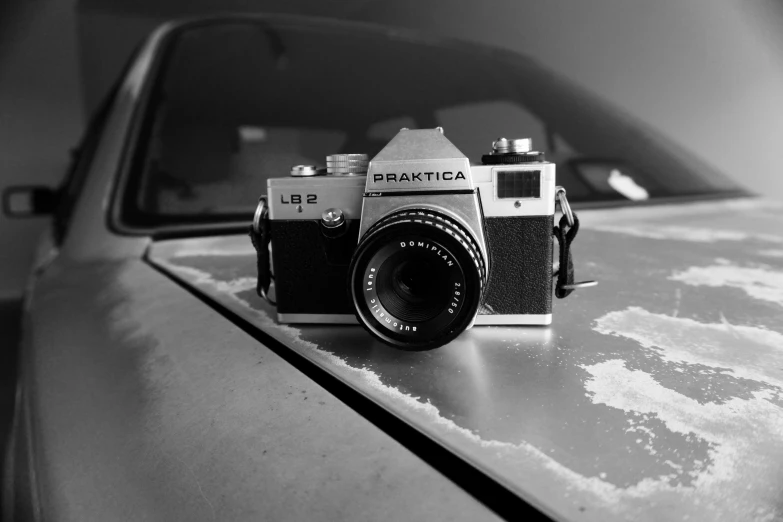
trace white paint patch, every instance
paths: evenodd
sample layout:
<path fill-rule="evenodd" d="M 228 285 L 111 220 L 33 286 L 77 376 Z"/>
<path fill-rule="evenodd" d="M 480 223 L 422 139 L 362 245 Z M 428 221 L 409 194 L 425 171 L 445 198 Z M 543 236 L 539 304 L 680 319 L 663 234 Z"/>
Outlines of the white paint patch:
<path fill-rule="evenodd" d="M 448 418 L 443 417 L 435 406 L 394 387 L 383 384 L 379 375 L 367 368 L 354 368 L 343 359 L 309 341 L 302 339 L 300 330 L 291 326 L 277 323 L 266 312 L 253 308 L 251 304 L 233 293 L 223 292 L 226 283 L 215 280 L 210 273 L 190 267 L 184 267 L 156 258 L 155 262 L 193 284 L 203 288 L 211 295 L 220 292 L 219 296 L 235 304 L 231 308 L 253 322 L 265 331 L 277 337 L 284 336 L 284 341 L 305 352 L 308 357 L 321 362 L 325 367 L 337 369 L 352 383 L 362 383 L 364 387 L 377 391 L 397 410 L 401 410 L 407 416 L 420 417 L 420 422 L 427 426 L 437 426 L 445 438 L 461 440 L 462 445 L 466 441 L 475 447 L 484 458 L 505 463 L 517 462 L 518 480 L 525 489 L 534 486 L 537 480 L 526 471 L 532 464 L 549 471 L 558 488 L 581 491 L 590 495 L 593 502 L 601 504 L 604 508 L 623 511 L 627 506 L 617 505 L 624 491 L 598 477 L 586 477 L 571 470 L 526 442 L 516 443 L 483 439 L 472 431 L 461 427 Z"/>
<path fill-rule="evenodd" d="M 733 325 L 727 323 L 701 323 L 691 319 L 652 313 L 638 307 L 631 307 L 626 310 L 611 312 L 597 319 L 593 329 L 599 333 L 632 339 L 643 347 L 651 349 L 656 355 L 669 362 L 705 365 L 714 368 L 716 372 L 730 373 L 735 376 L 754 380 L 783 388 L 783 334 L 758 327 Z"/>
<path fill-rule="evenodd" d="M 360 368 L 352 367 L 343 359 L 311 342 L 302 339 L 300 329 L 276 323 L 267 312 L 257 309 L 236 294 L 242 286 L 214 280 L 210 274 L 190 267 L 181 267 L 156 257 L 155 262 L 220 299 L 232 309 L 307 357 L 352 383 L 415 425 L 424 426 L 429 434 L 459 453 L 500 475 L 502 481 L 525 493 L 534 495 L 556 510 L 561 517 L 588 520 L 607 520 L 608 516 L 631 520 L 658 520 L 662 512 L 649 507 L 657 505 L 673 506 L 662 513 L 675 513 L 680 518 L 719 520 L 770 520 L 776 496 L 768 497 L 767 492 L 777 484 L 768 479 L 767 486 L 747 491 L 747 497 L 738 497 L 736 491 L 741 477 L 732 474 L 727 466 L 699 477 L 699 487 L 670 486 L 668 482 L 682 471 L 672 464 L 673 473 L 645 479 L 628 488 L 619 488 L 604 480 L 607 476 L 584 476 L 572 470 L 525 441 L 517 443 L 486 439 L 442 416 L 437 407 L 426 401 L 383 383 L 379 375 L 366 367 Z M 607 404 L 610 387 L 603 376 L 614 374 L 620 385 L 618 400 L 636 389 L 643 397 L 651 392 L 652 397 L 638 400 L 661 407 L 671 396 L 655 401 L 655 396 L 673 392 L 648 386 L 637 388 L 622 379 L 621 370 L 610 365 L 608 374 L 598 365 L 584 368 L 594 377 L 588 384 L 588 391 L 594 402 Z M 774 419 L 760 402 L 766 397 L 760 395 L 754 398 L 753 413 L 768 415 L 760 423 L 765 426 Z M 742 448 L 742 434 L 738 432 L 733 449 L 752 453 L 752 447 Z M 648 406 L 637 410 L 644 413 L 641 419 L 646 419 L 648 414 L 658 416 L 655 407 Z M 631 408 L 633 402 L 625 398 L 624 407 Z M 749 455 L 752 463 L 765 459 Z M 720 458 L 731 459 L 731 453 L 726 451 Z M 579 506 L 588 506 L 587 512 L 579 511 Z M 744 410 L 733 417 L 741 420 Z M 686 429 L 675 423 L 674 429 Z M 709 424 L 705 414 L 703 424 Z M 681 414 L 675 418 L 683 422 Z M 687 407 L 697 407 L 688 402 Z"/>
<path fill-rule="evenodd" d="M 207 272 L 191 267 L 167 264 L 168 267 L 175 268 L 177 272 L 184 276 L 194 284 L 199 285 L 207 285 L 219 292 L 231 295 L 256 288 L 256 279 L 249 277 L 238 278 L 227 282 L 214 280 L 211 275 Z"/>
<path fill-rule="evenodd" d="M 156 254 L 168 258 L 196 257 L 255 256 L 255 251 L 250 240 L 247 236 L 241 236 L 241 240 L 236 236 L 229 236 L 225 237 L 212 237 L 177 240 L 169 242 L 163 241 L 156 244 Z"/>
<path fill-rule="evenodd" d="M 256 288 L 256 278 L 242 277 L 244 278 L 238 278 L 228 282 L 217 282 L 217 288 L 225 288 L 222 291 L 233 294 L 244 291 L 250 290 Z"/>
<path fill-rule="evenodd" d="M 783 243 L 783 237 L 770 234 L 753 234 L 741 231 L 693 227 L 674 225 L 665 225 L 650 223 L 644 224 L 632 224 L 622 225 L 608 224 L 596 225 L 590 228 L 598 231 L 618 233 L 643 238 L 663 240 L 675 240 L 691 242 L 710 243 L 721 241 L 743 241 L 751 239 L 776 243 Z"/>
<path fill-rule="evenodd" d="M 645 372 L 628 370 L 622 360 L 612 360 L 589 366 L 581 366 L 592 376 L 585 385 L 595 404 L 603 404 L 630 414 L 643 413 L 653 415 L 664 423 L 670 431 L 688 436 L 694 435 L 712 444 L 709 450 L 713 465 L 697 474 L 687 500 L 706 509 L 698 519 L 716 520 L 716 516 L 728 520 L 773 520 L 783 515 L 777 511 L 779 493 L 780 463 L 783 458 L 783 410 L 770 402 L 770 391 L 758 392 L 749 400 L 734 398 L 723 404 L 708 403 L 703 404 L 662 386 Z M 708 513 L 710 509 L 716 510 L 715 514 Z"/>
<path fill-rule="evenodd" d="M 722 287 L 726 286 L 740 289 L 753 298 L 770 302 L 783 306 L 783 272 L 776 271 L 764 266 L 750 267 L 744 267 L 731 264 L 723 260 L 716 260 L 717 264 L 703 267 L 691 267 L 684 271 L 673 274 L 668 279 L 681 282 L 693 286 Z"/>

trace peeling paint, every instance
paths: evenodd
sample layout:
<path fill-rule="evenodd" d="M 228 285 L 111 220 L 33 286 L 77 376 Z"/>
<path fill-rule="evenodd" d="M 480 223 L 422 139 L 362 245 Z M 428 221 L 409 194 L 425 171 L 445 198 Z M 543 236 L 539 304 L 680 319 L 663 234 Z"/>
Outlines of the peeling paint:
<path fill-rule="evenodd" d="M 243 256 L 255 256 L 255 251 L 249 240 L 244 242 L 236 242 L 233 238 L 217 237 L 211 238 L 200 238 L 196 241 L 186 241 L 175 243 L 173 249 L 167 253 L 167 257 L 172 258 L 218 256 L 226 257 Z"/>
<path fill-rule="evenodd" d="M 615 503 L 617 490 L 613 485 L 596 477 L 585 477 L 574 472 L 528 443 L 512 443 L 494 440 L 486 440 L 470 430 L 461 427 L 451 420 L 442 416 L 437 408 L 428 401 L 424 403 L 420 397 L 415 397 L 405 393 L 394 387 L 383 384 L 378 374 L 367 368 L 356 368 L 349 365 L 341 358 L 311 342 L 302 339 L 300 330 L 294 327 L 277 323 L 265 312 L 252 307 L 249 303 L 232 292 L 225 292 L 225 283 L 214 279 L 211 274 L 191 267 L 184 267 L 161 260 L 156 261 L 196 284 L 210 287 L 228 297 L 252 314 L 256 322 L 265 329 L 271 329 L 283 334 L 291 341 L 317 358 L 324 360 L 330 365 L 350 372 L 358 376 L 364 384 L 402 405 L 407 410 L 423 416 L 430 422 L 444 430 L 461 436 L 488 452 L 492 458 L 511 453 L 525 461 L 534 460 L 553 473 L 567 488 L 590 492 L 595 495 L 609 506 Z"/>
<path fill-rule="evenodd" d="M 721 287 L 726 286 L 740 289 L 753 298 L 771 302 L 783 306 L 783 273 L 763 265 L 752 267 L 739 266 L 723 259 L 718 259 L 714 265 L 699 267 L 691 267 L 684 271 L 677 272 L 668 278 L 677 281 L 693 286 L 700 286 Z"/>
<path fill-rule="evenodd" d="M 625 488 L 610 483 L 610 475 L 603 470 L 592 476 L 580 474 L 526 441 L 512 442 L 483 437 L 478 432 L 460 426 L 429 401 L 383 382 L 380 375 L 368 367 L 354 367 L 342 358 L 301 337 L 301 329 L 276 323 L 270 315 L 236 294 L 253 288 L 248 282 L 215 280 L 210 273 L 158 259 L 158 263 L 180 276 L 231 301 L 264 330 L 276 332 L 324 366 L 351 376 L 352 381 L 376 392 L 414 423 L 422 423 L 458 454 L 466 443 L 473 448 L 468 453 L 485 465 L 494 462 L 503 477 L 526 492 L 542 486 L 568 499 L 563 509 L 587 505 L 593 520 L 603 520 L 607 511 L 624 519 L 655 520 L 668 509 L 651 511 L 649 506 L 676 506 L 677 517 L 717 520 L 771 520 L 777 517 L 772 466 L 781 459 L 764 460 L 753 456 L 754 443 L 768 444 L 775 452 L 783 452 L 783 447 L 772 437 L 783 428 L 782 411 L 769 400 L 781 390 L 757 390 L 750 400 L 733 397 L 721 403 L 703 404 L 660 385 L 648 372 L 627 369 L 622 359 L 578 366 L 590 376 L 584 385 L 591 402 L 618 410 L 629 416 L 627 432 L 640 434 L 637 443 L 671 472 L 648 476 Z M 706 365 L 718 372 L 731 372 L 744 378 L 761 380 L 777 387 L 782 381 L 768 366 L 771 357 L 775 366 L 783 355 L 783 335 L 761 328 L 724 324 L 702 324 L 691 319 L 650 313 L 636 306 L 621 312 L 612 312 L 596 320 L 595 332 L 632 339 L 652 355 L 671 362 Z M 688 468 L 657 452 L 655 440 L 661 436 L 661 428 L 708 444 L 708 458 L 696 461 Z M 738 484 L 753 484 L 754 490 L 746 495 L 729 494 Z M 745 429 L 754 430 L 754 438 L 747 441 Z M 678 403 L 667 410 L 671 402 Z"/>
<path fill-rule="evenodd" d="M 169 265 L 173 267 L 176 266 L 176 270 L 182 274 L 187 276 L 196 284 L 202 284 L 211 286 L 218 292 L 230 295 L 256 288 L 256 279 L 248 277 L 238 278 L 227 282 L 213 279 L 209 273 L 199 270 L 195 268 L 175 265 Z"/>
<path fill-rule="evenodd" d="M 783 334 L 759 327 L 737 325 L 701 323 L 688 318 L 652 313 L 638 307 L 630 307 L 623 311 L 611 312 L 595 320 L 594 330 L 602 334 L 619 336 L 634 340 L 643 347 L 651 350 L 665 361 L 707 366 L 719 371 L 762 382 L 783 388 Z"/>
<path fill-rule="evenodd" d="M 734 399 L 722 404 L 702 404 L 662 386 L 645 372 L 628 370 L 622 360 L 609 361 L 582 367 L 592 376 L 585 385 L 595 404 L 603 404 L 630 414 L 646 413 L 662 420 L 669 430 L 687 435 L 692 434 L 713 443 L 710 451 L 713 462 L 710 467 L 696 474 L 693 487 L 681 489 L 680 493 L 690 495 L 689 501 L 698 505 L 720 509 L 722 518 L 729 520 L 775 520 L 783 515 L 778 511 L 779 495 L 777 481 L 780 471 L 779 461 L 783 454 L 783 442 L 780 436 L 783 431 L 783 410 L 769 401 L 771 393 L 767 391 L 757 392 L 751 400 Z M 772 449 L 777 459 L 761 456 L 754 451 L 760 445 Z M 738 485 L 745 487 L 749 494 L 738 494 Z M 715 520 L 704 512 L 700 518 Z"/>
<path fill-rule="evenodd" d="M 783 430 L 783 327 L 777 307 L 783 305 L 783 283 L 774 268 L 783 252 L 775 224 L 777 214 L 758 208 L 757 202 L 742 202 L 744 215 L 736 217 L 725 203 L 702 205 L 697 213 L 673 206 L 677 219 L 660 220 L 661 208 L 650 210 L 651 219 L 640 223 L 638 209 L 579 214 L 585 224 L 579 252 L 580 267 L 602 282 L 598 288 L 555 303 L 556 323 L 535 341 L 515 329 L 473 329 L 453 346 L 417 356 L 387 350 L 346 327 L 289 326 L 274 322 L 274 310 L 253 295 L 253 251 L 240 248 L 232 261 L 216 252 L 248 241 L 238 236 L 199 246 L 200 240 L 173 241 L 156 247 L 154 261 L 224 304 L 327 371 L 334 374 L 528 500 L 554 510 L 556 518 L 590 520 L 783 520 L 778 494 L 783 464 Z M 609 258 L 604 253 L 622 240 L 627 253 Z M 766 226 L 750 226 L 761 219 Z"/>
<path fill-rule="evenodd" d="M 720 505 L 733 514 L 726 519 L 776 520 L 783 516 L 779 511 L 777 480 L 781 470 L 780 462 L 783 457 L 783 409 L 776 403 L 783 389 L 783 335 L 760 327 L 733 325 L 724 320 L 718 324 L 701 323 L 691 319 L 652 313 L 638 307 L 631 307 L 623 311 L 611 312 L 597 319 L 594 329 L 600 333 L 632 339 L 655 356 L 669 362 L 711 367 L 719 374 L 727 373 L 766 384 L 767 388 L 752 392 L 750 398 L 730 397 L 721 402 L 701 402 L 664 387 L 646 372 L 628 369 L 625 362 L 618 359 L 582 366 L 592 376 L 585 385 L 595 404 L 604 404 L 630 414 L 648 414 L 663 421 L 668 429 L 674 432 L 693 435 L 709 442 L 711 463 L 693 476 L 693 494 L 700 502 Z M 747 495 L 742 492 L 738 485 L 746 487 Z M 757 451 L 764 447 L 764 457 Z"/>

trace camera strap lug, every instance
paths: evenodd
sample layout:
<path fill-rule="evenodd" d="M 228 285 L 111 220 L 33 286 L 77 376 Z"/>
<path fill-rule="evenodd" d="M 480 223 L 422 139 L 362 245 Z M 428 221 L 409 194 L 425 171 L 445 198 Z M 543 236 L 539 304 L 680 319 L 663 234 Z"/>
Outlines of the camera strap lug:
<path fill-rule="evenodd" d="M 566 192 L 563 187 L 557 186 L 555 194 L 556 200 L 563 214 L 559 221 L 559 225 L 554 227 L 553 232 L 558 241 L 559 247 L 559 269 L 552 275 L 557 277 L 555 292 L 556 297 L 561 299 L 567 297 L 573 290 L 598 285 L 594 280 L 578 282 L 574 282 L 574 265 L 570 247 L 579 230 L 579 221 L 577 216 L 572 210 L 566 196 Z"/>
<path fill-rule="evenodd" d="M 257 255 L 257 271 L 258 275 L 256 289 L 258 295 L 271 304 L 276 305 L 275 301 L 270 298 L 268 294 L 272 279 L 270 264 L 269 246 L 271 238 L 269 230 L 268 209 L 267 203 L 265 197 L 260 197 L 249 232 L 251 240 Z"/>

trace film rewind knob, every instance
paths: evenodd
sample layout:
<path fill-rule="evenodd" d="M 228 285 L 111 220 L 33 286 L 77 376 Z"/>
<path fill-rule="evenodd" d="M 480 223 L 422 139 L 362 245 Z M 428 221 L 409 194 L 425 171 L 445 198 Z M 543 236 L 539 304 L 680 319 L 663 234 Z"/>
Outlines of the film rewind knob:
<path fill-rule="evenodd" d="M 509 140 L 501 137 L 496 140 L 493 144 L 493 152 L 502 154 L 505 153 L 528 153 L 532 151 L 532 141 L 530 138 L 514 139 Z"/>
<path fill-rule="evenodd" d="M 291 168 L 290 175 L 293 177 L 308 177 L 326 174 L 324 170 L 320 169 L 313 165 L 296 165 Z"/>

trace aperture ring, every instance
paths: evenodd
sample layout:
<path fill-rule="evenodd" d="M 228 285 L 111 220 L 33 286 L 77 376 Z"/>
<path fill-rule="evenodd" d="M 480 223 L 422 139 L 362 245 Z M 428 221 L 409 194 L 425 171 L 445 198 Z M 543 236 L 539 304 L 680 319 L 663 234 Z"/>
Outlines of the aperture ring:
<path fill-rule="evenodd" d="M 401 223 L 414 223 L 432 226 L 449 234 L 461 244 L 470 255 L 480 275 L 479 281 L 481 290 L 486 284 L 486 264 L 477 243 L 470 234 L 465 230 L 463 226 L 453 219 L 431 210 L 416 209 L 399 211 L 383 218 L 370 227 L 364 237 L 368 239 L 373 235 L 391 225 Z"/>

